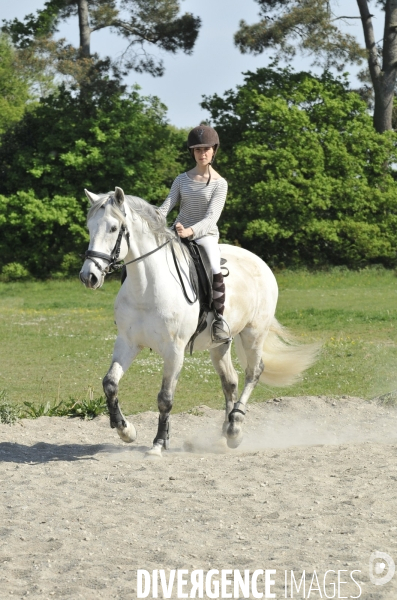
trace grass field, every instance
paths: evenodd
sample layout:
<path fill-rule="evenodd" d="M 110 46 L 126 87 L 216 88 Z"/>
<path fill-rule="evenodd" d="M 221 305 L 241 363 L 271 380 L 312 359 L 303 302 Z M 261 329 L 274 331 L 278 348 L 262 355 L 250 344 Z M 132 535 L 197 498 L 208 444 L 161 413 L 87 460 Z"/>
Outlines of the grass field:
<path fill-rule="evenodd" d="M 329 273 L 283 272 L 277 275 L 280 291 L 277 316 L 281 323 L 292 329 L 302 342 L 320 340 L 324 345 L 320 360 L 305 375 L 303 381 L 290 388 L 274 389 L 258 386 L 251 398 L 259 401 L 282 395 L 351 395 L 369 398 L 397 389 L 397 278 L 392 271 L 374 269 L 355 272 L 335 269 Z M 77 281 L 55 281 L 0 284 L 0 390 L 5 390 L 11 403 L 22 405 L 24 401 L 38 403 L 88 397 L 90 388 L 96 397 L 102 394 L 101 380 L 109 367 L 116 331 L 113 321 L 113 303 L 120 283 L 109 280 L 101 290 L 94 292 L 87 290 Z M 187 356 L 175 398 L 175 411 L 185 411 L 201 404 L 220 408 L 223 404 L 223 394 L 207 353 L 195 353 L 192 358 Z M 145 349 L 138 357 L 122 381 L 120 387 L 120 401 L 127 414 L 156 408 L 156 398 L 161 379 L 161 358 Z"/>

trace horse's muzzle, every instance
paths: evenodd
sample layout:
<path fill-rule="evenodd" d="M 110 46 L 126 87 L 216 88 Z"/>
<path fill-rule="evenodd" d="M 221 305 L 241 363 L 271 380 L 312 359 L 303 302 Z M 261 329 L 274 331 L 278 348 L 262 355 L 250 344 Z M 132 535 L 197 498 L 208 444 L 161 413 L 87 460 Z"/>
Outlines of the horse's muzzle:
<path fill-rule="evenodd" d="M 85 287 L 92 289 L 96 289 L 102 285 L 103 277 L 98 278 L 96 274 L 89 268 L 85 268 L 84 264 L 79 274 L 80 281 L 84 284 Z"/>

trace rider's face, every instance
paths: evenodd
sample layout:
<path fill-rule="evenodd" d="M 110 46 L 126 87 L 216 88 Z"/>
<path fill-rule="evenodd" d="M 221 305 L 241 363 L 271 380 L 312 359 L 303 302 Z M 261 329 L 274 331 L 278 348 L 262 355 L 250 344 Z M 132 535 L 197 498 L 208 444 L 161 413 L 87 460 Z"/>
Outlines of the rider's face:
<path fill-rule="evenodd" d="M 214 153 L 214 148 L 212 147 L 197 147 L 199 148 L 194 148 L 194 156 L 197 163 L 198 164 L 202 165 L 206 165 L 210 163 L 213 157 Z"/>

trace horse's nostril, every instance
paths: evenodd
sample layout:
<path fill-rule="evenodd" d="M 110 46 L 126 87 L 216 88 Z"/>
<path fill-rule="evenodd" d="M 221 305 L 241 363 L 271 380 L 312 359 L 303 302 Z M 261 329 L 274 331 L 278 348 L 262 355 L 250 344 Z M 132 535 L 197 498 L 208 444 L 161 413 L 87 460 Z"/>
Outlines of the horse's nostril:
<path fill-rule="evenodd" d="M 84 284 L 86 283 L 86 281 L 83 275 L 82 271 L 80 271 L 79 276 L 80 281 Z"/>
<path fill-rule="evenodd" d="M 98 280 L 96 276 L 92 273 L 91 273 L 89 277 L 89 283 L 91 287 L 93 287 L 97 284 Z"/>

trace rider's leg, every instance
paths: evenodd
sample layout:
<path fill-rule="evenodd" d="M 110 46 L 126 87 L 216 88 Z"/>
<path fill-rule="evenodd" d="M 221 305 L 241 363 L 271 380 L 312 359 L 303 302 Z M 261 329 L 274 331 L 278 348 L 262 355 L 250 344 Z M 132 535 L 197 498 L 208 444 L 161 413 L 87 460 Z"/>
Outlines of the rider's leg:
<path fill-rule="evenodd" d="M 214 307 L 216 311 L 219 315 L 223 315 L 224 311 L 225 303 L 225 286 L 222 273 L 213 273 L 213 301 Z"/>
<path fill-rule="evenodd" d="M 194 241 L 206 250 L 206 251 L 213 273 L 221 273 L 220 258 L 221 258 L 218 240 L 215 236 L 205 236 Z"/>
<path fill-rule="evenodd" d="M 217 238 L 213 236 L 205 236 L 195 241 L 197 244 L 203 246 L 206 250 L 213 273 L 213 289 L 214 321 L 211 329 L 213 342 L 227 342 L 231 341 L 230 333 L 230 329 L 223 316 L 225 305 L 225 286 L 220 264 L 220 252 Z"/>
<path fill-rule="evenodd" d="M 230 328 L 227 322 L 223 316 L 225 305 L 225 286 L 223 282 L 223 277 L 222 273 L 214 274 L 213 287 L 213 296 L 214 316 L 214 320 L 211 327 L 212 342 L 220 342 L 224 343 L 232 341 Z"/>

